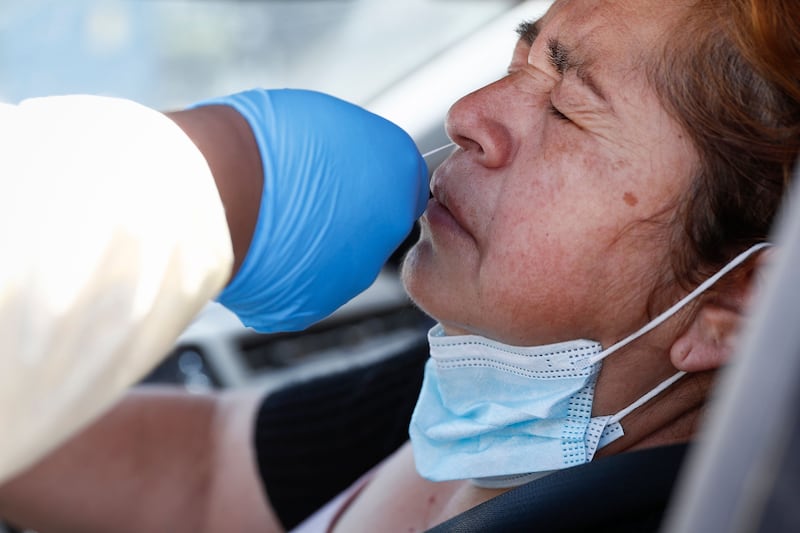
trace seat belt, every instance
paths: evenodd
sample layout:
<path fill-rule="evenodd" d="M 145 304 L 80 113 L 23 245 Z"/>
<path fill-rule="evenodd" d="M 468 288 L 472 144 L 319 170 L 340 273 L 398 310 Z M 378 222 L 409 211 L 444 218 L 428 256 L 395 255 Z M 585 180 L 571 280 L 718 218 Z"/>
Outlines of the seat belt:
<path fill-rule="evenodd" d="M 657 531 L 659 527 L 688 446 L 679 444 L 624 453 L 607 457 L 582 465 L 559 471 L 516 488 L 471 509 L 429 530 L 428 533 L 474 533 L 543 532 L 613 532 L 617 533 Z"/>

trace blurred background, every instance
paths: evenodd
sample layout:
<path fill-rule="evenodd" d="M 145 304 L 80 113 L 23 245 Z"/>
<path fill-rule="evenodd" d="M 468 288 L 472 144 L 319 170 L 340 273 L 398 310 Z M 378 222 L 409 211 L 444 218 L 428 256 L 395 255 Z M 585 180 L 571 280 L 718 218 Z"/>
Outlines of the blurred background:
<path fill-rule="evenodd" d="M 5 102 L 45 94 L 86 92 L 123 96 L 160 109 L 182 106 L 201 98 L 257 86 L 271 87 L 292 86 L 316 89 L 358 102 L 367 102 L 425 63 L 515 4 L 510 0 L 329 0 L 253 1 L 147 0 L 112 1 L 108 0 L 3 0 L 0 4 L 0 95 Z"/>

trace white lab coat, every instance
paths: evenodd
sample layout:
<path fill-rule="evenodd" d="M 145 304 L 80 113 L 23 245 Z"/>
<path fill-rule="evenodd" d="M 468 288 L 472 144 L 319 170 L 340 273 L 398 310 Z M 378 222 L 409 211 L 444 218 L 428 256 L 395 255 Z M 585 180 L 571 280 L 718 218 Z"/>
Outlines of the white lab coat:
<path fill-rule="evenodd" d="M 233 256 L 229 233 L 221 201 L 205 158 L 178 126 L 162 114 L 127 100 L 88 96 L 64 96 L 28 100 L 17 106 L 0 105 L 0 483 L 27 467 L 100 415 L 168 353 L 176 338 L 206 302 L 218 293 L 230 274 Z"/>

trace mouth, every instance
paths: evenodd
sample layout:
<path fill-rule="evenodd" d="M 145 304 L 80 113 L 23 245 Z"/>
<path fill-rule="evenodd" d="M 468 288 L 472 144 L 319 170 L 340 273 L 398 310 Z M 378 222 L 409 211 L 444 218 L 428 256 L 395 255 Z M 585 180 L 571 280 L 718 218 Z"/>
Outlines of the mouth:
<path fill-rule="evenodd" d="M 444 229 L 451 232 L 465 234 L 472 238 L 464 223 L 460 212 L 458 206 L 442 185 L 441 179 L 435 179 L 432 183 L 432 197 L 429 201 L 424 216 L 432 228 L 439 229 Z"/>

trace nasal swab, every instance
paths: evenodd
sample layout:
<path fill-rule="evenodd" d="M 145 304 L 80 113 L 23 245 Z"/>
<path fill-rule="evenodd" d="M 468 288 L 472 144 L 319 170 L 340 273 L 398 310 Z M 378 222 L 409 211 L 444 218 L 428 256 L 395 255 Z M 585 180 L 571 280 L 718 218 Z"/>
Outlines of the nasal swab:
<path fill-rule="evenodd" d="M 431 156 L 441 151 L 451 147 L 455 146 L 455 142 L 451 142 L 444 145 L 429 151 L 422 155 L 423 158 L 426 159 L 430 156 Z"/>

